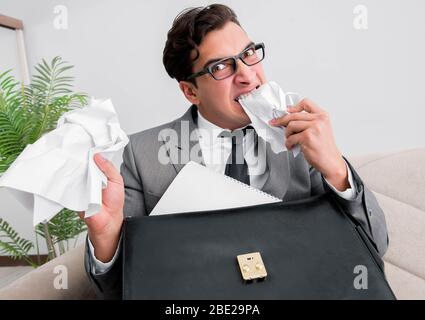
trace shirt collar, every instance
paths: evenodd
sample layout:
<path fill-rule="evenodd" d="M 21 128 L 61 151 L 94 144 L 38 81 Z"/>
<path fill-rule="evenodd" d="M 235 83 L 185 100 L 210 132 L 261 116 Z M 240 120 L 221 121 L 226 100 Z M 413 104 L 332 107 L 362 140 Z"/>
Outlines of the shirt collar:
<path fill-rule="evenodd" d="M 217 141 L 217 139 L 222 139 L 220 136 L 224 131 L 231 132 L 233 131 L 229 129 L 224 129 L 216 125 L 205 118 L 203 117 L 201 113 L 197 109 L 198 117 L 198 129 L 200 129 L 200 135 L 199 137 L 203 144 L 209 144 L 214 145 Z M 202 131 L 206 132 L 213 137 L 211 138 L 213 139 L 202 139 Z M 236 130 L 242 129 L 250 125 L 245 126 L 238 129 Z"/>

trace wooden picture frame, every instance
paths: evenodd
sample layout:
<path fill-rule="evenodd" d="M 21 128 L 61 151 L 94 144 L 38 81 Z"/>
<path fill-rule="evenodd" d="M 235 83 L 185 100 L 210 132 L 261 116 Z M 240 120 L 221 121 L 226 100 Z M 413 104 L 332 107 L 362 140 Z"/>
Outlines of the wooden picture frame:
<path fill-rule="evenodd" d="M 18 53 L 19 57 L 18 58 L 20 66 L 20 72 L 22 81 L 26 84 L 30 84 L 30 78 L 28 66 L 23 30 L 24 28 L 22 20 L 17 19 L 4 15 L 0 14 L 0 28 L 5 28 L 10 29 L 15 31 L 16 35 Z"/>

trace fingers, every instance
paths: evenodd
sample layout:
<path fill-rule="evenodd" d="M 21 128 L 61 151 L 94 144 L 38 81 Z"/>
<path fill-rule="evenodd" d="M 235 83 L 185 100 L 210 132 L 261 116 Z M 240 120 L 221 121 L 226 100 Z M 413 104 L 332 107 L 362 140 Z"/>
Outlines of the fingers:
<path fill-rule="evenodd" d="M 77 212 L 77 213 L 81 220 L 84 220 L 85 212 L 83 211 L 79 212 L 81 211 Z"/>
<path fill-rule="evenodd" d="M 292 121 L 311 121 L 317 118 L 315 114 L 298 112 L 296 113 L 291 113 L 279 118 L 273 119 L 268 123 L 273 126 L 285 126 L 285 127 Z"/>
<path fill-rule="evenodd" d="M 293 107 L 288 108 L 289 113 L 305 111 L 309 113 L 320 113 L 324 111 L 316 104 L 310 100 L 308 99 L 302 99 L 298 104 Z"/>
<path fill-rule="evenodd" d="M 287 148 L 287 149 L 291 150 L 294 146 L 301 143 L 303 139 L 303 133 L 301 132 L 302 133 L 293 134 L 289 136 L 286 140 L 285 145 Z"/>
<path fill-rule="evenodd" d="M 121 184 L 123 183 L 122 177 L 115 167 L 114 166 L 110 161 L 104 158 L 99 154 L 95 154 L 94 156 L 94 160 L 96 164 L 99 168 L 105 175 L 109 181 Z"/>
<path fill-rule="evenodd" d="M 326 112 L 317 105 L 313 102 L 307 99 L 302 99 L 297 105 L 292 107 L 288 107 L 289 114 L 279 118 L 273 119 L 268 123 L 272 126 L 286 126 L 292 121 L 311 121 L 316 119 L 322 114 Z"/>
<path fill-rule="evenodd" d="M 285 132 L 285 137 L 287 138 L 292 135 L 298 133 L 299 133 L 309 128 L 310 127 L 312 122 L 310 121 L 291 121 L 287 126 Z"/>

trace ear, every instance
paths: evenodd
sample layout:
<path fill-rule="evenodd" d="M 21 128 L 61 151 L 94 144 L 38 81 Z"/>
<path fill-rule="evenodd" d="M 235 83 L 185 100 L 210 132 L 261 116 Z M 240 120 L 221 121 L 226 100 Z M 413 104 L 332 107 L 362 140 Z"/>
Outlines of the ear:
<path fill-rule="evenodd" d="M 194 105 L 199 105 L 200 101 L 197 91 L 197 89 L 193 83 L 186 81 L 180 81 L 179 84 L 179 86 L 181 90 L 187 99 Z"/>

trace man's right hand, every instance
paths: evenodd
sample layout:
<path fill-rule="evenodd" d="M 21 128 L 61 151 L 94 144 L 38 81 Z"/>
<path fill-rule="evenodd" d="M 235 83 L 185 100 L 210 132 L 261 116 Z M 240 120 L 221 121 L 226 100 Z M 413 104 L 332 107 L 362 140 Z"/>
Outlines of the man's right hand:
<path fill-rule="evenodd" d="M 110 161 L 104 158 L 99 154 L 95 154 L 94 160 L 100 170 L 104 173 L 107 178 L 107 187 L 102 190 L 102 205 L 100 211 L 94 215 L 84 220 L 88 228 L 88 236 L 94 248 L 95 257 L 102 262 L 109 262 L 113 257 L 116 251 L 120 237 L 123 219 L 124 198 L 125 200 L 123 179 L 118 171 Z M 80 213 L 80 217 L 84 218 L 84 213 Z"/>

